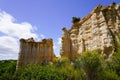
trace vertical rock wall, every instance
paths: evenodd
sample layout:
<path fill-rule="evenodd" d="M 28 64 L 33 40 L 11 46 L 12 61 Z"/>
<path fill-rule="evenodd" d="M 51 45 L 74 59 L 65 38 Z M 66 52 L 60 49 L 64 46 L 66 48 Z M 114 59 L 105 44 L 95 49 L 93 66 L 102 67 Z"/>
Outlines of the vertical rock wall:
<path fill-rule="evenodd" d="M 55 57 L 53 50 L 53 43 L 52 39 L 44 39 L 40 42 L 36 42 L 32 39 L 34 38 L 32 38 L 25 40 L 26 39 L 21 39 L 20 42 L 20 48 L 18 61 L 17 66 L 17 68 L 21 67 L 26 64 L 34 64 L 47 63 L 51 62 Z"/>
<path fill-rule="evenodd" d="M 63 48 L 62 47 L 63 51 L 62 49 L 60 53 L 61 55 L 62 57 L 63 55 L 69 57 L 70 57 L 70 54 L 69 54 L 71 51 L 71 42 L 69 33 L 66 29 L 66 28 L 61 29 L 63 30 L 62 40 L 62 44 Z"/>
<path fill-rule="evenodd" d="M 66 50 L 67 49 L 70 47 L 70 49 L 71 49 L 69 53 L 67 53 L 68 54 L 70 55 L 79 54 L 87 50 L 101 49 L 102 53 L 106 53 L 108 55 L 114 51 L 115 49 L 115 45 L 114 40 L 116 36 L 119 38 L 120 38 L 120 4 L 118 4 L 114 3 L 107 6 L 98 5 L 97 7 L 93 9 L 93 11 L 78 22 L 72 25 L 71 29 L 67 31 L 67 32 L 69 36 L 69 40 L 63 33 L 64 38 L 62 36 L 62 44 L 61 48 L 62 56 L 66 56 Z M 69 43 L 67 42 L 72 41 Z M 62 32 L 64 33 L 65 31 Z M 67 43 L 67 47 L 66 45 Z"/>

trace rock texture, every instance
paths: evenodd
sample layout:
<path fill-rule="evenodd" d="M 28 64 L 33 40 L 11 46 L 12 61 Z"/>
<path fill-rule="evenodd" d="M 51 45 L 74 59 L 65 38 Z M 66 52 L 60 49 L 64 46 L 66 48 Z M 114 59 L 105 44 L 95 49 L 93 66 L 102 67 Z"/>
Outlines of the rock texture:
<path fill-rule="evenodd" d="M 21 67 L 26 64 L 35 64 L 44 63 L 48 63 L 52 61 L 55 57 L 53 50 L 53 43 L 52 39 L 44 39 L 40 42 L 35 42 L 33 38 L 30 38 L 26 40 L 24 39 L 20 39 L 20 46 L 19 57 L 17 65 L 17 68 Z"/>
<path fill-rule="evenodd" d="M 86 16 L 78 22 L 72 25 L 71 29 L 67 30 L 65 29 L 67 28 L 63 28 L 62 42 L 61 51 L 60 49 L 61 56 L 66 56 L 70 58 L 72 58 L 74 55 L 79 54 L 87 50 L 101 49 L 102 53 L 106 53 L 108 55 L 113 52 L 115 51 L 115 44 L 114 40 L 116 36 L 117 37 L 120 38 L 120 4 L 113 3 L 108 6 L 105 6 L 99 5 L 95 8 L 94 8 L 92 12 Z"/>

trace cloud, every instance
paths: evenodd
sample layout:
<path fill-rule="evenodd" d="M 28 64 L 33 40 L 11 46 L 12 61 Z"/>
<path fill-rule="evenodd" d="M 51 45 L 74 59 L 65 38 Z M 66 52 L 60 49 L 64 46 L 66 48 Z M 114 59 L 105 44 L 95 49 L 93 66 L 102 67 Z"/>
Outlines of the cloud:
<path fill-rule="evenodd" d="M 54 46 L 53 46 L 55 53 L 57 57 L 61 57 L 60 56 L 59 52 L 60 53 L 61 41 L 63 39 L 60 38 L 59 37 L 55 43 L 54 41 Z"/>
<path fill-rule="evenodd" d="M 53 47 L 55 55 L 58 57 L 60 56 L 59 52 L 60 46 L 57 44 L 55 42 Z"/>
<path fill-rule="evenodd" d="M 0 32 L 5 34 L 6 35 L 18 38 L 27 38 L 32 37 L 36 38 L 39 36 L 35 33 L 34 32 L 34 28 L 30 23 L 26 22 L 19 23 L 15 23 L 15 21 L 14 17 L 7 13 L 3 11 L 1 12 L 0 13 Z"/>
<path fill-rule="evenodd" d="M 15 18 L 11 15 L 7 13 L 4 11 L 0 11 L 0 60 L 11 59 L 16 59 L 18 58 L 19 48 L 19 40 L 20 38 L 24 38 L 26 39 L 32 37 L 36 39 L 34 40 L 38 40 L 46 38 L 45 37 L 45 35 L 41 34 L 39 35 L 34 31 L 37 30 L 37 27 L 34 26 L 27 22 L 25 22 L 17 23 Z M 61 43 L 61 38 L 58 38 L 58 41 L 54 43 L 54 46 L 53 47 L 56 54 L 56 56 L 60 56 L 59 53 L 59 51 Z"/>
<path fill-rule="evenodd" d="M 16 23 L 15 18 L 11 15 L 3 11 L 0 11 L 0 60 L 5 59 L 17 59 L 19 50 L 19 39 L 22 38 L 26 38 L 24 39 L 32 37 L 36 39 L 39 39 L 39 37 L 37 33 L 36 34 L 34 30 L 38 29 L 37 28 L 29 23 L 28 22 Z M 43 38 L 44 36 L 45 35 L 40 35 L 40 38 Z"/>
<path fill-rule="evenodd" d="M 0 39 L 0 57 L 1 55 L 0 60 L 1 58 L 4 59 L 8 59 L 12 58 L 13 59 L 17 59 L 18 48 L 19 48 L 17 41 L 15 38 L 7 36 L 1 36 Z"/>
<path fill-rule="evenodd" d="M 53 46 L 54 52 L 57 48 L 57 46 L 55 42 Z"/>
<path fill-rule="evenodd" d="M 62 39 L 60 38 L 58 38 L 58 40 L 57 44 L 61 45 L 61 43 Z"/>
<path fill-rule="evenodd" d="M 45 35 L 41 34 L 40 37 L 40 39 L 44 39 L 45 37 Z"/>

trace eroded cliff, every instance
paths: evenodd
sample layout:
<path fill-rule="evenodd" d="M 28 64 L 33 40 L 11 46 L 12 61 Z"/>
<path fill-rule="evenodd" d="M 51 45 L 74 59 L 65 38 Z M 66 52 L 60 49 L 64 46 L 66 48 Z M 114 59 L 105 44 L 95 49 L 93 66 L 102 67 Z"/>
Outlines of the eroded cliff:
<path fill-rule="evenodd" d="M 35 42 L 33 38 L 29 38 L 29 39 L 24 40 L 26 39 L 20 39 L 20 48 L 18 61 L 17 66 L 17 68 L 24 66 L 22 65 L 31 64 L 39 64 L 43 63 L 46 64 L 52 61 L 53 61 L 53 60 L 55 57 L 53 49 L 53 43 L 52 39 L 44 39 L 40 42 Z"/>
<path fill-rule="evenodd" d="M 69 58 L 70 59 L 71 59 L 79 54 L 88 50 L 91 50 L 100 49 L 102 53 L 104 53 L 108 55 L 115 51 L 116 49 L 116 44 L 115 40 L 116 38 L 120 39 L 120 4 L 113 3 L 107 6 L 98 5 L 96 8 L 94 8 L 92 12 L 79 21 L 74 23 L 73 23 L 72 27 L 68 30 L 65 28 L 62 29 L 63 32 L 60 53 L 62 57 L 64 56 Z M 31 39 L 21 39 L 20 42 L 20 46 L 19 57 L 18 61 L 17 68 L 24 66 L 22 65 L 30 64 L 34 64 L 39 63 L 37 64 L 44 63 L 48 63 L 54 60 L 55 58 L 54 52 L 53 49 L 53 43 L 52 39 L 44 39 L 40 42 L 35 42 L 33 38 L 29 38 Z"/>
<path fill-rule="evenodd" d="M 66 30 L 66 28 L 63 28 L 62 42 L 61 51 L 60 49 L 61 56 L 65 56 L 71 58 L 75 55 L 79 54 L 87 50 L 89 50 L 100 49 L 102 53 L 104 53 L 108 55 L 115 51 L 115 37 L 120 38 L 120 4 L 113 3 L 107 6 L 98 5 L 96 8 L 94 8 L 92 12 L 79 21 L 73 24 L 71 28 L 72 29 Z"/>

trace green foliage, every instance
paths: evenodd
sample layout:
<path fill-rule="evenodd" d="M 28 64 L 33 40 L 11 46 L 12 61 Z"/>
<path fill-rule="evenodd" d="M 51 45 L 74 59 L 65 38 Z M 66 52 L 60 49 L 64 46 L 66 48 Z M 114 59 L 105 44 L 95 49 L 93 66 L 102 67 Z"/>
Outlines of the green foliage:
<path fill-rule="evenodd" d="M 102 55 L 101 55 L 96 51 L 88 51 L 84 53 L 83 53 L 80 58 L 81 59 L 80 63 L 82 67 L 82 68 L 85 72 L 87 76 L 87 79 L 90 80 L 100 80 L 99 75 L 101 74 L 102 68 L 102 62 L 103 58 Z"/>
<path fill-rule="evenodd" d="M 106 69 L 102 75 L 101 80 L 120 80 L 120 78 L 116 73 L 116 72 L 112 70 Z"/>
<path fill-rule="evenodd" d="M 16 61 L 14 60 L 6 61 L 8 60 L 2 60 L 4 61 L 0 61 L 0 80 L 12 80 L 13 78 L 14 72 L 15 74 L 16 66 Z"/>
<path fill-rule="evenodd" d="M 120 52 L 116 52 L 114 53 L 113 54 L 112 58 L 109 62 L 109 67 L 110 69 L 115 71 L 117 74 L 118 75 L 120 76 Z"/>
<path fill-rule="evenodd" d="M 70 60 L 68 58 L 64 57 L 63 58 L 55 60 L 53 63 L 53 66 L 55 66 L 55 68 L 64 73 L 65 76 L 66 74 L 66 78 L 63 80 L 86 80 L 85 74 L 84 71 L 83 71 L 80 69 L 75 68 L 74 66 L 78 65 L 76 63 L 75 65 L 72 61 L 71 63 Z M 79 65 L 78 67 L 80 67 Z"/>
<path fill-rule="evenodd" d="M 36 64 L 27 65 L 23 67 L 16 70 L 16 61 L 11 60 L 7 61 L 0 61 L 0 80 L 120 80 L 120 52 L 118 47 L 117 50 L 118 48 L 117 52 L 113 53 L 113 54 L 110 58 L 106 59 L 104 54 L 101 54 L 99 50 L 91 51 L 87 51 L 81 54 L 77 57 L 73 58 L 71 62 L 68 58 L 63 57 L 55 60 L 54 60 L 52 64 L 48 65 Z"/>
<path fill-rule="evenodd" d="M 114 47 L 116 52 L 119 52 L 120 50 L 120 39 L 118 38 L 119 37 L 114 35 L 114 45 L 115 43 Z"/>
<path fill-rule="evenodd" d="M 73 24 L 80 21 L 80 18 L 78 17 L 72 17 L 72 22 Z"/>
<path fill-rule="evenodd" d="M 109 62 L 109 67 L 110 69 L 115 71 L 118 76 L 120 76 L 120 40 L 116 35 L 115 39 L 116 43 L 115 49 L 116 47 L 116 52 L 113 53 L 110 61 Z"/>
<path fill-rule="evenodd" d="M 67 75 L 66 77 L 66 74 L 65 74 L 61 71 L 52 67 L 48 65 L 44 66 L 39 65 L 35 64 L 37 65 L 28 65 L 23 68 L 21 68 L 18 70 L 17 71 L 15 77 L 16 75 L 15 79 L 18 80 L 22 80 L 20 79 L 25 80 L 62 80 L 66 79 Z"/>

